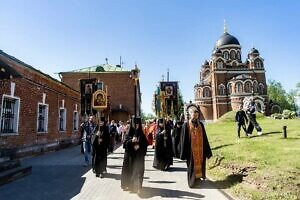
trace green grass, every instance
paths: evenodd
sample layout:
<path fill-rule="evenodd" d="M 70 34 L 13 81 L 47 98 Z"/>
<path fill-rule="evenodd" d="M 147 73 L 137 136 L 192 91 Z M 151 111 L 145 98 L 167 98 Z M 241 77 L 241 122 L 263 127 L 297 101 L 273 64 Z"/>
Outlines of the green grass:
<path fill-rule="evenodd" d="M 220 120 L 216 123 L 206 125 L 206 129 L 208 137 L 213 153 L 213 157 L 208 161 L 207 172 L 208 176 L 215 180 L 215 182 L 220 188 L 228 190 L 234 196 L 240 199 L 300 199 L 300 119 L 278 120 L 264 117 L 260 114 L 257 120 L 263 130 L 263 136 L 257 136 L 255 130 L 250 138 L 245 137 L 243 131 L 241 131 L 241 138 L 237 139 L 236 126 L 234 119 L 234 112 L 230 112 L 220 118 Z M 283 139 L 282 127 L 287 125 L 287 139 Z"/>

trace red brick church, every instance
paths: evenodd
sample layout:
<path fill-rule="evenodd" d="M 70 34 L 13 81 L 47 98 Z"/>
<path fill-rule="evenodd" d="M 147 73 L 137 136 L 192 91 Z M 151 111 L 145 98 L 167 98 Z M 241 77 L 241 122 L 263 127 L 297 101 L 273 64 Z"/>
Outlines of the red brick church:
<path fill-rule="evenodd" d="M 265 113 L 268 112 L 268 101 L 266 80 L 265 73 L 264 59 L 260 55 L 259 51 L 253 47 L 248 53 L 246 61 L 242 61 L 242 53 L 241 46 L 237 38 L 227 32 L 226 27 L 225 26 L 223 35 L 217 40 L 210 59 L 205 61 L 200 68 L 200 80 L 194 87 L 195 104 L 200 107 L 202 120 L 209 121 L 215 121 L 224 114 L 229 111 L 238 109 L 241 104 L 245 105 L 251 97 L 255 100 L 258 110 Z"/>

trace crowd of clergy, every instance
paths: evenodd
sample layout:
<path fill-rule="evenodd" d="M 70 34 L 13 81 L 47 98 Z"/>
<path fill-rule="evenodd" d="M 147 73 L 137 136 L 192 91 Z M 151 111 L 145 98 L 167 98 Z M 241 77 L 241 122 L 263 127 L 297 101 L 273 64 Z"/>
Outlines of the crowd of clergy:
<path fill-rule="evenodd" d="M 107 171 L 107 157 L 108 153 L 113 152 L 115 144 L 120 142 L 124 149 L 124 155 L 121 176 L 121 188 L 141 195 L 145 166 L 145 158 L 148 148 L 154 148 L 154 154 L 153 167 L 162 171 L 168 171 L 173 164 L 173 158 L 177 158 L 182 160 L 186 160 L 187 168 L 187 178 L 189 187 L 194 187 L 197 183 L 206 179 L 205 173 L 206 159 L 210 158 L 212 154 L 203 123 L 199 119 L 199 111 L 195 109 L 190 112 L 191 119 L 185 120 L 183 116 L 173 121 L 169 118 L 164 118 L 147 121 L 143 124 L 141 118 L 133 117 L 125 123 L 120 122 L 116 124 L 113 120 L 109 123 L 102 117 L 97 120 L 92 116 L 85 122 L 81 124 L 82 141 L 81 150 L 84 155 L 85 165 L 88 166 L 90 162 L 96 177 L 104 178 Z"/>

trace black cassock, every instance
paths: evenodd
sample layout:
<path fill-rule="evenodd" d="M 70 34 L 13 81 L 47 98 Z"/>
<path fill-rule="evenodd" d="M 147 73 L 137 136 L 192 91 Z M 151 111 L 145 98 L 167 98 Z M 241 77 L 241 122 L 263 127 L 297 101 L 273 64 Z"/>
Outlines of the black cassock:
<path fill-rule="evenodd" d="M 175 126 L 173 130 L 172 131 L 172 137 L 173 153 L 174 157 L 178 158 L 180 157 L 179 152 L 180 154 L 180 137 L 182 129 L 182 126 L 178 127 L 177 127 L 176 123 Z"/>
<path fill-rule="evenodd" d="M 109 131 L 107 126 L 102 126 L 104 127 L 100 127 L 100 129 L 98 133 L 95 136 L 93 143 L 93 168 L 95 172 L 97 175 L 102 174 L 105 170 L 106 172 L 107 160 L 107 150 L 109 146 L 110 136 L 109 135 Z"/>
<path fill-rule="evenodd" d="M 144 173 L 145 166 L 144 168 L 145 157 L 147 150 L 148 143 L 146 137 L 143 132 L 141 128 L 140 127 L 137 131 L 132 127 L 131 127 L 125 137 L 125 140 L 123 144 L 123 147 L 125 150 L 121 176 L 121 188 L 125 189 L 127 188 L 135 192 L 142 188 L 142 185 Z M 132 139 L 134 135 L 138 138 L 138 142 L 136 143 L 132 143 Z M 139 145 L 139 149 L 135 151 L 134 147 L 137 143 Z"/>
<path fill-rule="evenodd" d="M 186 160 L 187 166 L 187 173 L 188 183 L 189 187 L 193 187 L 195 184 L 196 178 L 194 168 L 194 162 L 193 153 L 191 147 L 191 139 L 189 131 L 189 121 L 185 122 L 182 128 L 180 143 L 180 159 L 185 160 Z M 202 152 L 203 152 L 202 173 L 202 178 L 204 179 L 206 178 L 205 174 L 206 168 L 205 170 L 206 164 L 206 158 L 210 158 L 212 155 L 211 149 L 209 144 L 204 126 L 202 122 L 198 121 L 198 124 L 201 125 L 203 134 L 203 148 Z"/>
<path fill-rule="evenodd" d="M 169 166 L 173 164 L 173 154 L 172 143 L 171 132 L 169 128 L 165 129 L 166 130 L 163 134 L 164 128 L 160 127 L 158 127 L 156 135 L 155 154 L 154 156 L 153 167 L 157 169 L 164 170 Z M 166 140 L 165 142 L 165 138 L 166 136 Z"/>

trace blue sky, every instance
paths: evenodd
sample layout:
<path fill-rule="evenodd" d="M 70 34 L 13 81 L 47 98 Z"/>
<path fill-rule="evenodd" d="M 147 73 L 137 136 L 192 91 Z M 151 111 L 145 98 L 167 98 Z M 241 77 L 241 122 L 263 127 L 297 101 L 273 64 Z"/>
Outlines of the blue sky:
<path fill-rule="evenodd" d="M 151 105 L 155 88 L 162 75 L 170 68 L 170 80 L 178 81 L 185 101 L 193 100 L 193 87 L 199 80 L 199 69 L 205 59 L 209 59 L 216 40 L 223 34 L 223 20 L 226 19 L 229 33 L 237 37 L 242 47 L 242 57 L 244 62 L 250 48 L 254 45 L 260 52 L 265 61 L 266 75 L 267 79 L 273 79 L 281 82 L 287 91 L 295 88 L 296 83 L 300 81 L 300 67 L 298 58 L 300 39 L 300 1 L 294 0 L 279 1 L 273 0 L 268 1 L 254 0 L 250 1 L 232 0 L 221 1 L 175 0 L 108 0 L 104 1 L 56 0 L 1 0 L 0 13 L 0 49 L 46 73 L 57 78 L 56 73 L 105 63 L 105 57 L 112 64 L 118 64 L 121 55 L 126 69 L 131 69 L 137 63 L 141 71 L 142 109 L 147 113 L 152 112 Z"/>

